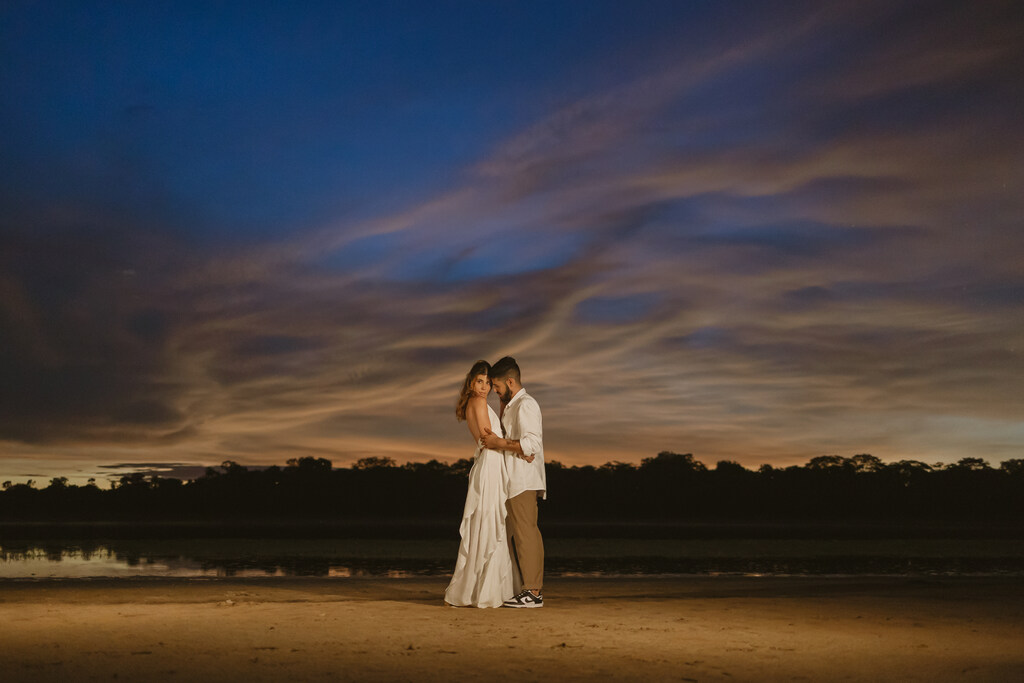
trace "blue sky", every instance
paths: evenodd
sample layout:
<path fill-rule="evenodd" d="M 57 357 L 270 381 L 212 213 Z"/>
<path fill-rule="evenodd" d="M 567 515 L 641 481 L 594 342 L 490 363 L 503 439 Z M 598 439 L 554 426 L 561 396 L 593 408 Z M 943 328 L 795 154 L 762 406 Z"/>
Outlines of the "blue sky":
<path fill-rule="evenodd" d="M 629 69 L 630 55 L 620 64 L 610 64 L 608 46 L 619 51 L 642 39 L 667 40 L 667 30 L 657 25 L 656 17 L 682 22 L 709 12 L 710 4 L 657 3 L 639 14 L 618 3 L 285 3 L 31 3 L 16 4 L 5 12 L 5 119 L 13 124 L 4 150 L 20 163 L 11 183 L 31 191 L 55 181 L 54 167 L 61 169 L 59 187 L 46 188 L 78 202 L 108 202 L 139 217 L 202 235 L 269 236 L 328 220 L 341 211 L 371 213 L 441 188 L 496 141 L 558 104 L 601 82 L 606 68 Z"/>
<path fill-rule="evenodd" d="M 112 464 L 269 464 L 308 454 L 345 464 L 370 454 L 409 460 L 466 458 L 473 446 L 450 412 L 462 375 L 476 359 L 515 354 L 544 411 L 549 457 L 571 464 L 635 461 L 663 450 L 693 452 L 699 460 L 785 465 L 828 453 L 946 462 L 977 455 L 993 462 L 1024 456 L 1019 385 L 1024 341 L 1022 205 L 1024 21 L 1014 3 L 801 2 L 95 3 L 13 2 L 0 9 L 0 294 L 0 395 L 10 407 L 0 418 L 1 478 L 92 475 Z"/>

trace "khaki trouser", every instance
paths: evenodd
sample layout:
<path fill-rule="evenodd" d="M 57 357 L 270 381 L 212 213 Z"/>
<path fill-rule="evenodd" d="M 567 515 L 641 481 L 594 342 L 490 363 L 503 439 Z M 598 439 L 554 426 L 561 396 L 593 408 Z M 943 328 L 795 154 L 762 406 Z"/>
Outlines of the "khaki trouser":
<path fill-rule="evenodd" d="M 540 590 L 543 586 L 544 547 L 542 537 L 537 525 L 538 511 L 537 502 L 539 491 L 529 490 L 507 500 L 506 506 L 508 514 L 506 521 L 506 534 L 513 562 L 517 563 L 522 582 L 522 588 Z"/>

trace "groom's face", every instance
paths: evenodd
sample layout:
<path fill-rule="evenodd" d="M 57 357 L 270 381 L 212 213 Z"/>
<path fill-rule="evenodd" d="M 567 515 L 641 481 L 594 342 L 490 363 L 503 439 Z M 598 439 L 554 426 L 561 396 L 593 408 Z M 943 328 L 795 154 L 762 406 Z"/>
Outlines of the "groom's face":
<path fill-rule="evenodd" d="M 507 403 L 511 400 L 512 394 L 508 378 L 503 379 L 492 379 L 492 383 L 493 389 L 500 399 L 502 403 Z"/>

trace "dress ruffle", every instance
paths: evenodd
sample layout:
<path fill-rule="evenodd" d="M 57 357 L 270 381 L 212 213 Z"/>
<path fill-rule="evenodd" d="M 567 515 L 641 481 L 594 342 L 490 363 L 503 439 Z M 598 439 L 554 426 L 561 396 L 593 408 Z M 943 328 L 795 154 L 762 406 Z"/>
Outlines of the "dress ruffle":
<path fill-rule="evenodd" d="M 461 541 L 453 577 L 445 593 L 445 602 L 457 606 L 500 607 L 504 601 L 513 596 L 513 567 L 506 537 L 506 494 L 508 477 L 503 454 L 487 449 L 478 448 L 469 474 L 467 496 L 460 528 Z M 489 407 L 493 429 L 498 418 Z M 495 432 L 500 433 L 499 422 Z"/>

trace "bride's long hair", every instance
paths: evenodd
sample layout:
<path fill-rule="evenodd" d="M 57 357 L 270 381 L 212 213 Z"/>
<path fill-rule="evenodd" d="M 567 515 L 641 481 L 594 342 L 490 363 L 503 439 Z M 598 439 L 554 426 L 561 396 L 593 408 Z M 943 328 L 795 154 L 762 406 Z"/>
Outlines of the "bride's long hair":
<path fill-rule="evenodd" d="M 474 363 L 471 369 L 467 374 L 456 405 L 455 413 L 458 421 L 462 421 L 466 419 L 466 409 L 470 398 L 473 394 L 472 389 L 472 384 L 475 377 L 481 374 L 487 375 L 491 367 L 487 361 L 483 360 L 479 360 Z"/>

